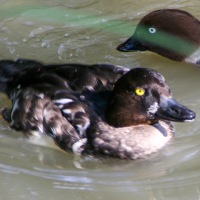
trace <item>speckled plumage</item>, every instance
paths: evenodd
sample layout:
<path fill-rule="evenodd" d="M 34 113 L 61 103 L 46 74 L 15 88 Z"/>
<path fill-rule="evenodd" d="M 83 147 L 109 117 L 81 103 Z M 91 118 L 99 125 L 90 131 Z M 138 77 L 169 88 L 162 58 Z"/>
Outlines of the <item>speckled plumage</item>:
<path fill-rule="evenodd" d="M 173 127 L 170 121 L 178 121 L 182 122 L 192 120 L 196 117 L 194 113 L 174 100 L 163 76 L 153 70 L 145 68 L 137 68 L 130 70 L 126 68 L 114 65 L 103 64 L 95 65 L 68 64 L 58 65 L 45 65 L 37 62 L 26 60 L 18 60 L 14 62 L 10 61 L 0 61 L 0 90 L 8 95 L 12 101 L 12 108 L 2 110 L 3 117 L 10 123 L 11 127 L 28 135 L 35 131 L 48 135 L 53 138 L 56 144 L 65 151 L 72 151 L 79 154 L 89 153 L 98 154 L 104 154 L 120 158 L 126 158 L 131 159 L 144 158 L 162 148 L 172 139 L 174 134 Z"/>

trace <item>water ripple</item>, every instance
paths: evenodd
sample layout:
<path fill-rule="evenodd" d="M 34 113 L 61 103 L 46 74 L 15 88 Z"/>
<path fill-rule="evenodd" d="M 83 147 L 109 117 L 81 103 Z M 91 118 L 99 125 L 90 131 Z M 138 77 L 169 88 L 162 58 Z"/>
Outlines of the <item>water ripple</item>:
<path fill-rule="evenodd" d="M 149 176 L 143 177 L 137 177 L 134 173 L 129 171 L 127 172 L 122 172 L 118 171 L 113 172 L 99 171 L 94 170 L 90 171 L 84 170 L 52 170 L 35 167 L 34 170 L 21 168 L 16 167 L 2 164 L 0 164 L 0 171 L 11 174 L 19 174 L 26 175 L 43 178 L 44 179 L 48 179 L 52 180 L 53 186 L 58 189 L 68 189 L 72 190 L 76 189 L 81 190 L 95 190 L 99 189 L 107 191 L 111 188 L 115 188 L 119 191 L 137 191 L 143 188 L 148 188 L 150 187 L 156 189 L 181 187 L 193 184 L 194 182 L 200 184 L 200 173 L 195 172 L 197 171 L 188 172 L 187 175 L 183 175 L 182 173 L 171 176 L 172 175 L 160 177 L 157 178 Z"/>

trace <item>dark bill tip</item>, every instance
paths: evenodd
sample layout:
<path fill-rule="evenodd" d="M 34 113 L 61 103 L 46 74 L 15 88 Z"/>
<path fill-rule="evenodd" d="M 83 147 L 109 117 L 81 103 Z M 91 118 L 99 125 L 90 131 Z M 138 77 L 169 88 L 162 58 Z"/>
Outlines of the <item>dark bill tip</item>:
<path fill-rule="evenodd" d="M 140 41 L 134 40 L 132 37 L 130 38 L 126 41 L 118 46 L 117 49 L 118 51 L 127 52 L 140 51 L 144 51 L 149 50 L 144 46 L 139 42 Z"/>
<path fill-rule="evenodd" d="M 165 102 L 162 102 L 161 105 L 160 109 L 157 111 L 156 116 L 158 119 L 162 119 L 171 121 L 180 122 L 189 122 L 194 120 L 196 116 L 195 112 L 194 112 L 186 107 L 180 104 L 175 100 L 170 98 L 166 99 L 165 98 Z"/>
<path fill-rule="evenodd" d="M 134 51 L 132 50 L 133 48 L 133 44 L 125 42 L 121 44 L 117 47 L 118 52 L 119 51 L 124 52 Z"/>

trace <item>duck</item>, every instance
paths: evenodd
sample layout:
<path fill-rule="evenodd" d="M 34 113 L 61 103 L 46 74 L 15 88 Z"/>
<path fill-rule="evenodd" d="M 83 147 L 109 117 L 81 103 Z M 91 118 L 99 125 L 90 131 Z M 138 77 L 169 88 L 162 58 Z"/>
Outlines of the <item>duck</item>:
<path fill-rule="evenodd" d="M 140 159 L 147 158 L 151 155 L 157 152 L 170 142 L 174 137 L 174 129 L 173 122 L 189 122 L 195 120 L 195 112 L 179 103 L 172 97 L 172 93 L 163 76 L 155 70 L 142 67 L 138 67 L 131 69 L 121 66 L 109 64 L 95 64 L 91 65 L 83 64 L 45 64 L 35 61 L 23 59 L 19 59 L 14 61 L 8 60 L 4 60 L 0 61 L 0 91 L 4 93 L 10 98 L 12 105 L 10 108 L 2 108 L 2 116 L 9 124 L 12 129 L 22 132 L 24 136 L 28 137 L 37 132 L 40 136 L 45 135 L 49 136 L 62 150 L 80 155 L 101 155 L 113 157 L 121 159 Z"/>
<path fill-rule="evenodd" d="M 124 52 L 150 51 L 158 54 L 172 60 L 176 61 L 180 61 L 193 64 L 200 64 L 200 21 L 193 16 L 189 13 L 185 11 L 177 9 L 159 9 L 151 12 L 144 16 L 137 25 L 133 35 L 124 42 L 117 47 L 117 50 Z"/>

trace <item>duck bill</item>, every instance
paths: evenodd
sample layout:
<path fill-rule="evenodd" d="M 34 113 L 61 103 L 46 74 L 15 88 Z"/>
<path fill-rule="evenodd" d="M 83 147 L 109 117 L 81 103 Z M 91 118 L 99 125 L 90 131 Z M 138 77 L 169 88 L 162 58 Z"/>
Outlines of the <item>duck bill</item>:
<path fill-rule="evenodd" d="M 194 120 L 196 116 L 195 113 L 186 107 L 178 103 L 175 99 L 166 97 L 162 97 L 161 96 L 160 107 L 157 111 L 155 115 L 157 119 L 161 119 L 166 120 L 178 122 L 189 122 Z"/>
<path fill-rule="evenodd" d="M 132 37 L 131 37 L 126 41 L 118 46 L 117 49 L 118 51 L 127 52 L 141 51 L 145 51 L 149 49 L 143 45 L 138 41 L 140 40 L 134 39 L 133 35 Z"/>

